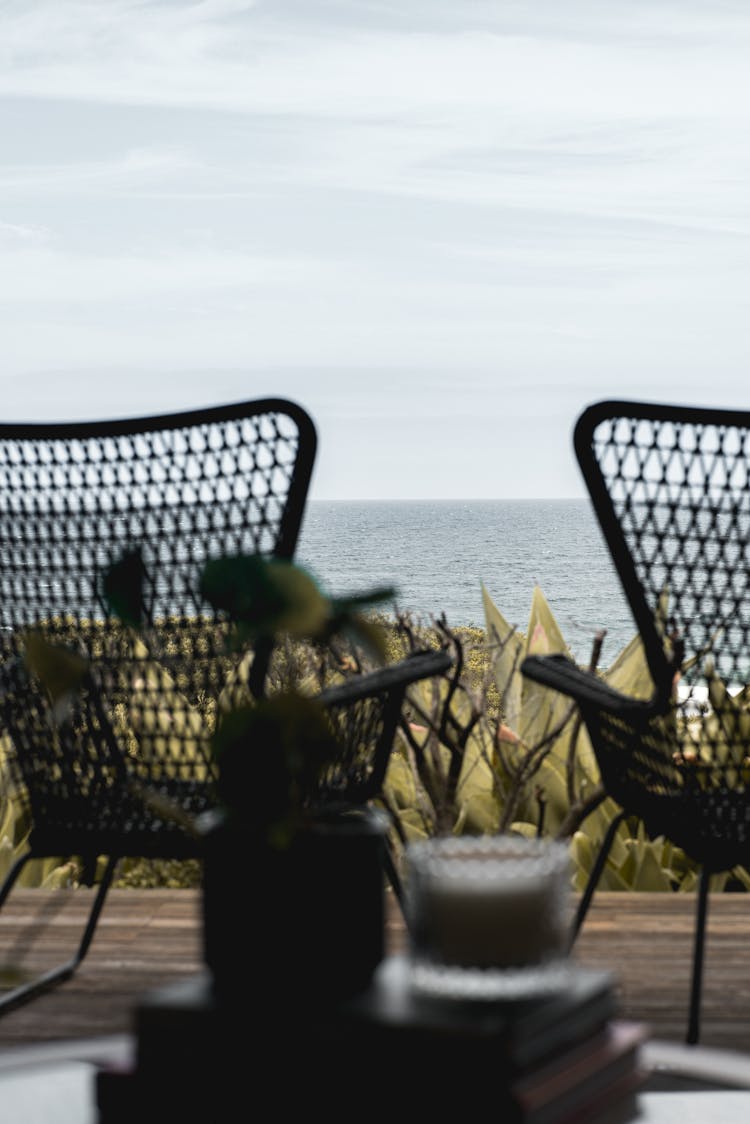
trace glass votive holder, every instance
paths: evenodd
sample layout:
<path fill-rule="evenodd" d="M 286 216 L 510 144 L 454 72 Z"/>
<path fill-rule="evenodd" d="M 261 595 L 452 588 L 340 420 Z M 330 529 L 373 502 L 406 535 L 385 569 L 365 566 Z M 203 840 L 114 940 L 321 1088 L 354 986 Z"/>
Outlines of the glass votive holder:
<path fill-rule="evenodd" d="M 412 983 L 418 991 L 460 998 L 514 998 L 560 988 L 569 976 L 570 888 L 570 863 L 567 845 L 553 840 L 509 835 L 439 837 L 411 843 L 407 848 L 406 906 L 409 918 Z"/>

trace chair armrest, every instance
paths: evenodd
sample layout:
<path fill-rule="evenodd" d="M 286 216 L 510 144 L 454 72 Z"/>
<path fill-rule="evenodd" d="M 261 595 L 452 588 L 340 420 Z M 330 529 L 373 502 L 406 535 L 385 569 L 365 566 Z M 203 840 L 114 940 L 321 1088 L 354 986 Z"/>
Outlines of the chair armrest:
<path fill-rule="evenodd" d="M 522 662 L 520 671 L 528 678 L 571 697 L 584 708 L 594 708 L 625 717 L 648 719 L 665 709 L 656 705 L 654 700 L 635 699 L 620 692 L 593 673 L 580 668 L 564 654 L 552 654 L 545 656 L 529 656 Z"/>
<path fill-rule="evenodd" d="M 442 650 L 417 652 L 394 664 L 368 673 L 353 675 L 343 683 L 322 692 L 316 697 L 326 708 L 336 730 L 341 750 L 336 761 L 332 762 L 319 780 L 318 790 L 312 794 L 312 801 L 329 808 L 361 806 L 380 795 L 400 717 L 408 684 L 445 672 L 453 662 L 448 650 Z"/>
<path fill-rule="evenodd" d="M 345 682 L 326 689 L 318 696 L 321 703 L 326 706 L 339 706 L 401 687 L 405 688 L 414 682 L 443 673 L 452 665 L 452 657 L 446 649 L 415 652 L 396 663 L 367 673 L 352 675 Z"/>

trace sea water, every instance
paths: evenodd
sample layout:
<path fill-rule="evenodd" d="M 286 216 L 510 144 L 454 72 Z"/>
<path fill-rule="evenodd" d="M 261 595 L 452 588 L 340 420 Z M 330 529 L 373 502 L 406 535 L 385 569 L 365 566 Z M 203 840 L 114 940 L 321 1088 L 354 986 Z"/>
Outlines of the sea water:
<path fill-rule="evenodd" d="M 606 667 L 632 638 L 636 630 L 605 543 L 588 500 L 308 501 L 296 559 L 314 574 L 328 594 L 337 595 L 391 584 L 396 590 L 395 600 L 382 606 L 383 610 L 407 612 L 428 625 L 432 618 L 444 614 L 449 626 L 475 625 L 484 628 L 482 584 L 508 623 L 526 631 L 534 586 L 539 585 L 574 656 L 579 662 L 588 662 L 596 632 L 607 630 L 599 664 Z"/>

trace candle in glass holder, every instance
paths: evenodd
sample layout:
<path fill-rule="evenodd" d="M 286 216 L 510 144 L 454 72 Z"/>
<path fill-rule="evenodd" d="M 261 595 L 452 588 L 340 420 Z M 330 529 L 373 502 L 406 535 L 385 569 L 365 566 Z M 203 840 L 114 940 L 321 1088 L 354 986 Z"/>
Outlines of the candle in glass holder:
<path fill-rule="evenodd" d="M 485 970 L 524 970 L 566 958 L 569 920 L 569 860 L 566 846 L 555 841 L 517 836 L 440 837 L 411 844 L 407 851 L 410 924 L 413 957 L 418 964 L 454 969 Z"/>

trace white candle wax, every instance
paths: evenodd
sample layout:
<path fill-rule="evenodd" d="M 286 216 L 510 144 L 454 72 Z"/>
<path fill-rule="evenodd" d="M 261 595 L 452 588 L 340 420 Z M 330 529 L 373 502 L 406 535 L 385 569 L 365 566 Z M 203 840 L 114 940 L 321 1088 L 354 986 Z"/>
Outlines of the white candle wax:
<path fill-rule="evenodd" d="M 561 847 L 536 840 L 494 837 L 477 845 L 470 839 L 431 840 L 412 851 L 411 900 L 416 958 L 466 968 L 517 968 L 535 965 L 565 955 L 567 927 L 567 854 Z"/>

